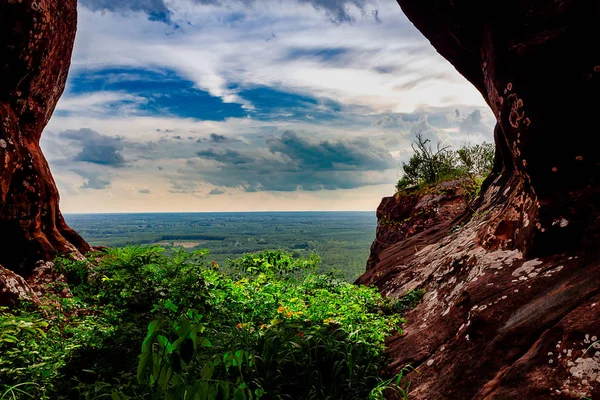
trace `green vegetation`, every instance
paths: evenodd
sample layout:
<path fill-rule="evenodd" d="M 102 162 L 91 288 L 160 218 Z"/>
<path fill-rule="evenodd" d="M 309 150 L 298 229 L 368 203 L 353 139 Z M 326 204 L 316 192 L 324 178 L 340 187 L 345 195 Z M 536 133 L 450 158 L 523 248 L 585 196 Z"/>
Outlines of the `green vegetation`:
<path fill-rule="evenodd" d="M 492 171 L 495 149 L 494 144 L 485 143 L 472 146 L 466 145 L 454 152 L 449 146 L 438 143 L 435 149 L 432 148 L 430 139 L 425 139 L 421 133 L 417 133 L 416 138 L 412 145 L 414 154 L 407 163 L 402 163 L 404 175 L 398 182 L 396 188 L 401 191 L 410 187 L 435 184 L 444 181 L 468 176 L 479 182 Z"/>
<path fill-rule="evenodd" d="M 415 306 L 422 298 L 423 292 L 415 291 L 398 300 L 384 299 L 374 288 L 352 285 L 334 274 L 318 274 L 319 256 L 295 257 L 291 252 L 269 251 L 246 255 L 230 262 L 227 268 L 206 261 L 206 251 L 166 250 L 158 246 L 106 249 L 87 262 L 58 259 L 55 265 L 67 278 L 72 298 L 46 297 L 42 308 L 22 307 L 16 310 L 0 309 L 0 399 L 236 399 L 380 399 L 388 389 L 406 398 L 406 388 L 400 388 L 402 375 L 384 381 L 379 372 L 385 364 L 383 352 L 385 339 L 402 324 L 401 313 Z"/>
<path fill-rule="evenodd" d="M 157 244 L 161 246 L 183 247 L 190 251 L 209 248 L 211 260 L 224 265 L 227 259 L 237 258 L 244 254 L 272 249 L 282 249 L 303 257 L 316 252 L 321 258 L 323 267 L 317 272 L 341 271 L 350 283 L 364 273 L 370 247 L 375 237 L 377 220 L 374 212 L 262 212 L 258 213 L 206 213 L 100 214 L 66 214 L 67 222 L 92 245 L 115 247 L 140 244 Z"/>

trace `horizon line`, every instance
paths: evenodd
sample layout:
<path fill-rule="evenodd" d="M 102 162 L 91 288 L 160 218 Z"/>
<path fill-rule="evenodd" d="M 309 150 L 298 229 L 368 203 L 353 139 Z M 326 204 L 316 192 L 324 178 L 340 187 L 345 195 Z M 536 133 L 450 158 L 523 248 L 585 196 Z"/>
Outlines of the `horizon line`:
<path fill-rule="evenodd" d="M 376 210 L 282 210 L 268 210 L 266 211 L 142 211 L 130 212 L 126 211 L 104 212 L 63 212 L 62 215 L 99 215 L 122 214 L 197 214 L 220 213 L 299 213 L 303 212 L 308 213 L 314 212 L 315 213 L 366 213 L 371 212 L 375 214 Z"/>

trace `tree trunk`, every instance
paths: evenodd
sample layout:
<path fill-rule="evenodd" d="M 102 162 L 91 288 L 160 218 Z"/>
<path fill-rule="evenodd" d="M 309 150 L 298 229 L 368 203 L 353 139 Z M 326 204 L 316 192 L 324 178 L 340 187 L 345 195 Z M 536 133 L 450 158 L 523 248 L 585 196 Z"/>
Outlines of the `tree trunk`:
<path fill-rule="evenodd" d="M 36 261 L 51 259 L 60 253 L 70 253 L 77 256 L 90 250 L 90 246 L 66 224 L 59 209 L 59 194 L 47 163 L 39 144 L 42 131 L 48 122 L 65 87 L 75 35 L 77 21 L 76 0 L 0 0 L 0 125 L 0 264 L 19 273 L 27 273 Z"/>

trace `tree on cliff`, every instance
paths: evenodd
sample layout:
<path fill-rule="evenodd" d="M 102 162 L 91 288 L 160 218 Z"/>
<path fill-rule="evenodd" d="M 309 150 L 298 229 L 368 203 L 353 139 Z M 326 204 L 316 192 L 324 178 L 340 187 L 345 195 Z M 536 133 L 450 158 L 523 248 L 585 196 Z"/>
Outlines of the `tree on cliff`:
<path fill-rule="evenodd" d="M 438 142 L 434 150 L 429 139 L 425 138 L 420 131 L 411 145 L 414 153 L 408 162 L 403 162 L 402 167 L 404 175 L 397 185 L 398 190 L 423 184 L 433 184 L 445 180 L 469 175 L 473 178 L 485 178 L 491 170 L 493 165 L 495 149 L 493 144 L 485 143 L 474 145 L 466 145 L 454 152 L 449 145 Z"/>

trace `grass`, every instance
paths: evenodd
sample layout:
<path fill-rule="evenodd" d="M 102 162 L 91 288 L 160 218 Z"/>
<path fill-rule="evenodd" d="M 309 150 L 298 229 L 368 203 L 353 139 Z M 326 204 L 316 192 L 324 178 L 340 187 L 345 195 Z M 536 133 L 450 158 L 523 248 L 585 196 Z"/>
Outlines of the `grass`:
<path fill-rule="evenodd" d="M 67 278 L 73 298 L 45 298 L 41 310 L 23 306 L 16 310 L 0 309 L 0 399 L 236 399 L 382 399 L 385 392 L 393 391 L 405 399 L 408 390 L 403 371 L 396 377 L 381 377 L 380 372 L 386 363 L 383 353 L 386 337 L 401 329 L 402 314 L 420 301 L 424 293 L 415 291 L 398 300 L 384 299 L 375 288 L 352 285 L 336 274 L 317 274 L 320 262 L 318 256 L 298 257 L 283 251 L 266 251 L 245 255 L 223 266 L 206 261 L 207 251 L 187 252 L 179 249 L 169 250 L 155 246 L 106 249 L 90 263 L 60 259 L 55 265 Z"/>

